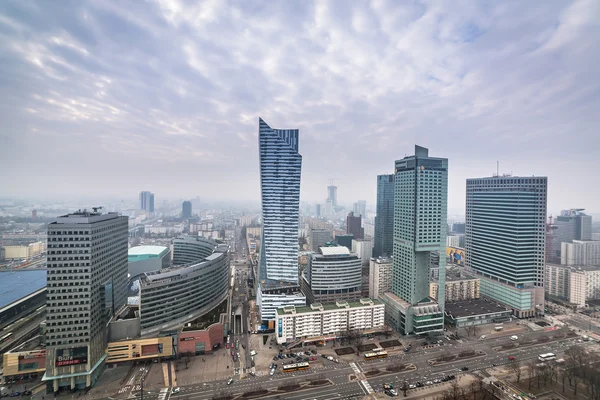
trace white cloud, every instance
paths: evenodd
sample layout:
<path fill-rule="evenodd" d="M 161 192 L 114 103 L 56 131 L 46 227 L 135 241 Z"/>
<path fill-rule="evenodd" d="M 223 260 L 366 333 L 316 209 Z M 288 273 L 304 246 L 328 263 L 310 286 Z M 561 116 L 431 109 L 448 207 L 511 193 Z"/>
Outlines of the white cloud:
<path fill-rule="evenodd" d="M 32 163 L 50 162 L 44 151 L 51 146 L 81 149 L 82 163 L 105 165 L 101 172 L 127 181 L 133 160 L 143 165 L 157 188 L 173 188 L 173 177 L 195 185 L 181 185 L 189 191 L 202 187 L 221 196 L 240 195 L 235 182 L 246 188 L 242 195 L 256 198 L 258 191 L 256 134 L 258 115 L 277 128 L 301 128 L 300 149 L 304 157 L 302 197 L 321 200 L 327 180 L 322 171 L 349 177 L 338 184 L 351 203 L 358 196 L 374 201 L 375 174 L 391 171 L 393 160 L 411 152 L 414 142 L 430 147 L 433 155 L 449 157 L 453 182 L 490 172 L 489 163 L 500 159 L 518 174 L 549 174 L 552 182 L 561 182 L 565 189 L 550 188 L 551 204 L 592 203 L 598 189 L 591 188 L 584 200 L 568 198 L 569 189 L 593 179 L 592 175 L 572 178 L 564 168 L 555 167 L 547 155 L 556 152 L 580 166 L 600 158 L 597 113 L 600 84 L 597 79 L 600 3 L 593 0 L 537 3 L 485 3 L 469 2 L 406 3 L 387 0 L 349 3 L 345 1 L 245 2 L 164 0 L 123 3 L 94 0 L 80 3 L 53 16 L 54 3 L 12 4 L 0 13 L 0 44 L 3 91 L 2 118 L 11 122 L 0 134 L 0 157 L 29 174 L 22 148 L 37 155 Z M 449 204 L 454 208 L 462 207 L 464 185 L 452 185 Z M 51 163 L 53 174 L 73 174 L 68 165 Z M 82 151 L 94 144 L 103 149 L 92 153 Z M 565 136 L 578 146 L 560 146 Z M 16 180 L 10 191 L 22 192 Z"/>

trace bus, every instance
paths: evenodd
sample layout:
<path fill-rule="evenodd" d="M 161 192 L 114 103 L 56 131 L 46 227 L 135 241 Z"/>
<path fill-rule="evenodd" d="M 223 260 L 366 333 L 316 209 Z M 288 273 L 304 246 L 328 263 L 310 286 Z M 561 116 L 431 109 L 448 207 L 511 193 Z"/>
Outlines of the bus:
<path fill-rule="evenodd" d="M 310 368 L 310 364 L 307 362 L 301 362 L 301 363 L 286 365 L 283 366 L 283 372 L 292 372 L 300 370 L 306 370 Z"/>
<path fill-rule="evenodd" d="M 381 359 L 386 358 L 388 357 L 388 353 L 385 351 L 378 351 L 380 352 L 365 353 L 364 355 L 364 359 L 366 360 Z"/>
<path fill-rule="evenodd" d="M 4 343 L 8 341 L 11 337 L 13 334 L 14 333 L 9 333 L 5 335 L 0 338 L 0 343 Z"/>
<path fill-rule="evenodd" d="M 547 353 L 543 354 L 540 354 L 539 356 L 539 360 L 543 362 L 553 360 L 557 359 L 556 358 L 555 354 L 551 353 Z"/>

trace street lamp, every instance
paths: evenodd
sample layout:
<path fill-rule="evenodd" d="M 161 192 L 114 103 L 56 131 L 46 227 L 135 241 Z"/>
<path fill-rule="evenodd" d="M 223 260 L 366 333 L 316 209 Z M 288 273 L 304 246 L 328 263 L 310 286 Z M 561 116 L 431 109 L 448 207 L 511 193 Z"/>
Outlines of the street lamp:
<path fill-rule="evenodd" d="M 142 378 L 141 381 L 141 400 L 143 400 L 143 396 L 144 390 L 143 386 L 144 382 L 144 378 Z"/>

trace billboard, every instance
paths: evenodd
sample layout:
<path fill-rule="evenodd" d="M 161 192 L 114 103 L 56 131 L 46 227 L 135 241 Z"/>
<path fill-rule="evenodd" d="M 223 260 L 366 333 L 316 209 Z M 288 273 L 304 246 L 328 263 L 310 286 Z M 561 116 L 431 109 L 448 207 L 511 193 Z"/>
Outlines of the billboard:
<path fill-rule="evenodd" d="M 447 247 L 446 250 L 446 258 L 447 262 L 453 263 L 462 266 L 464 265 L 465 251 L 463 248 L 455 247 Z"/>
<path fill-rule="evenodd" d="M 73 365 L 87 364 L 88 360 L 88 349 L 86 345 L 82 347 L 71 348 L 63 349 L 57 349 L 56 352 L 55 366 L 58 367 Z"/>

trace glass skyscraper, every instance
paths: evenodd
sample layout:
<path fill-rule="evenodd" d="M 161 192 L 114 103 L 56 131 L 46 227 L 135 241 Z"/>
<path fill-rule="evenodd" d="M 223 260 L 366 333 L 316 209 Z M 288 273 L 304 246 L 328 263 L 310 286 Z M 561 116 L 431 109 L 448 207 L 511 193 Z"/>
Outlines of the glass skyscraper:
<path fill-rule="evenodd" d="M 259 287 L 257 298 L 263 320 L 274 320 L 276 308 L 290 304 L 305 305 L 305 299 L 300 293 L 298 283 L 298 241 L 300 186 L 302 157 L 298 152 L 298 139 L 299 131 L 295 129 L 274 129 L 259 118 L 259 145 L 262 212 L 262 233 L 258 273 Z"/>
<path fill-rule="evenodd" d="M 377 175 L 377 205 L 375 221 L 375 231 L 373 257 L 379 257 L 383 256 L 388 257 L 392 256 L 393 248 L 394 207 L 394 174 L 388 175 Z"/>
<path fill-rule="evenodd" d="M 428 149 L 415 145 L 415 155 L 406 157 L 395 162 L 394 188 L 393 265 L 392 270 L 392 293 L 386 293 L 380 298 L 386 305 L 386 323 L 401 334 L 420 334 L 442 330 L 444 319 L 443 314 L 445 294 L 445 257 L 438 256 L 445 253 L 447 226 L 447 175 L 448 159 L 428 157 Z M 438 297 L 439 303 L 429 297 L 430 269 L 434 259 L 438 260 L 440 289 Z"/>
<path fill-rule="evenodd" d="M 538 177 L 493 176 L 493 177 L 468 179 L 466 187 L 466 204 L 465 267 L 480 275 L 480 290 L 482 294 L 510 307 L 518 317 L 528 317 L 536 315 L 536 310 L 543 313 L 544 295 L 545 238 L 547 205 L 547 177 Z"/>

